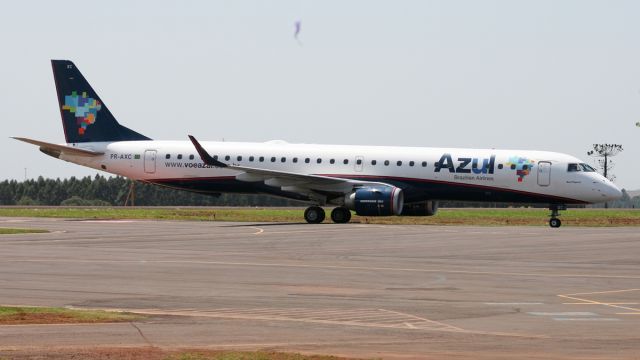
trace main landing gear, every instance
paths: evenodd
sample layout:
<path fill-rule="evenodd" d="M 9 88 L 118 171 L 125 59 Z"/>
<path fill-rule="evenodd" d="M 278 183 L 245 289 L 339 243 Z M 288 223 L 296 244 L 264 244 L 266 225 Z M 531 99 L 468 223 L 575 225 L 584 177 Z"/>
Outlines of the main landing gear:
<path fill-rule="evenodd" d="M 550 227 L 555 228 L 559 228 L 562 224 L 560 219 L 557 217 L 561 214 L 559 214 L 559 210 L 566 210 L 566 206 L 564 205 L 559 205 L 555 204 L 550 206 L 549 208 L 551 211 L 549 223 Z"/>
<path fill-rule="evenodd" d="M 344 207 L 338 207 L 334 209 L 333 209 L 331 213 L 331 218 L 334 223 L 347 223 L 349 222 L 351 218 L 351 214 L 350 210 Z"/>
<path fill-rule="evenodd" d="M 306 209 L 304 213 L 304 217 L 307 222 L 311 224 L 317 224 L 323 222 L 325 219 L 325 211 L 321 207 L 317 206 L 311 206 Z M 331 220 L 335 223 L 348 223 L 351 218 L 351 214 L 350 210 L 344 207 L 337 207 L 331 211 Z"/>
<path fill-rule="evenodd" d="M 317 224 L 323 222 L 325 218 L 325 212 L 321 207 L 317 206 L 311 206 L 306 209 L 304 213 L 304 217 L 307 222 L 311 224 Z"/>

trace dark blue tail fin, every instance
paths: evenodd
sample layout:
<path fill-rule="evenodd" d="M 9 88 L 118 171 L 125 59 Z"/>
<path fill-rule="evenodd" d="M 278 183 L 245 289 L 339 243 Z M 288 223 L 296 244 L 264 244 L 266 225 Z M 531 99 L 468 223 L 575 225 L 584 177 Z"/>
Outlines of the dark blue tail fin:
<path fill-rule="evenodd" d="M 64 130 L 67 143 L 102 142 L 147 140 L 151 139 L 119 124 L 110 112 L 106 106 L 72 62 L 67 60 L 52 60 L 52 65 Z"/>

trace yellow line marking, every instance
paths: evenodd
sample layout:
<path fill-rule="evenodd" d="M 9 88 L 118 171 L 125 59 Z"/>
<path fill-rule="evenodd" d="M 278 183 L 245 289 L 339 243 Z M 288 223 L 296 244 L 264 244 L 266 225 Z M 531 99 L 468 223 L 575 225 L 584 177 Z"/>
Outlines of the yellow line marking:
<path fill-rule="evenodd" d="M 581 304 L 599 305 L 621 309 L 630 310 L 635 313 L 636 312 L 640 313 L 640 309 L 626 306 L 622 306 L 615 303 L 603 302 L 582 298 L 577 297 L 574 295 L 588 295 L 605 294 L 627 292 L 636 291 L 640 291 L 640 289 L 625 289 L 621 290 L 616 290 L 595 292 L 581 293 L 577 293 L 565 295 L 556 295 L 566 299 L 576 300 L 582 302 Z"/>
<path fill-rule="evenodd" d="M 253 229 L 257 229 L 258 231 L 252 234 L 255 235 L 259 235 L 263 233 L 264 231 L 264 229 L 257 227 L 252 227 Z"/>
<path fill-rule="evenodd" d="M 640 289 L 635 288 L 633 289 L 613 290 L 608 291 L 592 292 L 579 293 L 567 294 L 565 294 L 569 296 L 576 295 L 586 295 L 599 294 L 618 293 L 623 292 L 640 291 Z"/>
<path fill-rule="evenodd" d="M 209 310 L 189 311 L 182 311 L 155 309 L 145 309 L 85 308 L 72 307 L 76 309 L 85 309 L 111 311 L 120 312 L 124 311 L 152 315 L 169 315 L 203 317 L 256 320 L 296 321 L 296 322 L 367 327 L 388 328 L 410 330 L 437 331 L 452 332 L 481 335 L 515 337 L 524 338 L 550 338 L 546 335 L 542 335 L 499 332 L 467 330 L 451 325 L 409 314 L 383 309 L 355 309 L 355 311 L 378 311 L 393 314 L 399 317 L 395 322 L 391 323 L 387 320 L 378 322 L 341 321 L 307 318 L 298 318 L 279 315 L 270 315 L 266 314 L 257 316 L 245 313 L 225 313 L 227 312 L 216 313 L 216 309 Z M 251 311 L 251 309 L 237 309 L 238 312 L 245 311 Z M 91 326 L 96 324 L 72 324 L 77 325 Z M 123 323 L 110 323 L 105 325 L 117 325 Z M 228 307 L 220 310 L 231 310 Z M 433 325 L 426 326 L 425 322 Z M 280 311 L 285 309 L 273 309 Z M 344 310 L 343 311 L 348 312 L 351 310 Z"/>

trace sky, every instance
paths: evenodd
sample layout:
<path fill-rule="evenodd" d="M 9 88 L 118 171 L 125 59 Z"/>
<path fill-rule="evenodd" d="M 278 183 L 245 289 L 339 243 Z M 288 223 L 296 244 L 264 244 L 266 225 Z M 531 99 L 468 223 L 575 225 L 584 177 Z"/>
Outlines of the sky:
<path fill-rule="evenodd" d="M 335 1 L 331 0 L 251 1 L 26 1 L 3 2 L 0 14 L 0 119 L 2 126 L 0 141 L 0 179 L 25 179 L 43 176 L 49 178 L 94 175 L 96 171 L 50 158 L 33 146 L 8 138 L 21 136 L 59 143 L 65 142 L 49 59 L 72 59 L 120 123 L 154 139 L 187 140 L 187 134 L 196 134 L 200 140 L 252 141 L 285 140 L 289 142 L 344 144 L 549 150 L 571 154 L 593 164 L 595 160 L 586 154 L 594 143 L 621 143 L 625 150 L 615 157 L 616 184 L 626 189 L 640 189 L 640 128 L 634 125 L 640 118 L 640 1 L 514 1 Z M 295 21 L 300 21 L 299 43 L 294 37 Z"/>

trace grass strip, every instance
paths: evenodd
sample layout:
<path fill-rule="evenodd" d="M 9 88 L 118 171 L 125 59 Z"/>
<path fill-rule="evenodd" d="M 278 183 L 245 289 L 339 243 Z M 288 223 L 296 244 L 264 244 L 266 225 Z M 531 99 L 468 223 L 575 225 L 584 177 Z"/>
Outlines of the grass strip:
<path fill-rule="evenodd" d="M 123 322 L 139 320 L 144 318 L 144 316 L 136 314 L 121 312 L 112 312 L 93 310 L 81 310 L 52 307 L 34 307 L 12 306 L 0 306 L 0 325 L 39 324 L 55 324 L 78 323 L 95 323 L 118 322 Z"/>
<path fill-rule="evenodd" d="M 0 235 L 5 234 L 15 234 L 36 233 L 46 233 L 50 232 L 48 230 L 40 229 L 31 229 L 11 228 L 1 228 L 0 226 Z"/>
<path fill-rule="evenodd" d="M 221 221 L 244 222 L 303 222 L 303 208 L 286 209 L 280 208 L 180 208 L 151 207 L 135 208 L 111 207 L 84 207 L 62 208 L 50 207 L 40 208 L 4 207 L 0 209 L 0 217 L 40 217 L 94 219 L 134 219 L 167 220 Z M 353 216 L 352 222 L 357 223 L 383 224 L 448 225 L 466 225 L 487 226 L 522 225 L 547 226 L 549 211 L 545 209 L 521 208 L 484 209 L 440 209 L 436 216 L 426 217 L 367 217 Z M 640 226 L 640 209 L 570 209 L 561 213 L 562 226 Z M 326 222 L 330 222 L 328 214 Z"/>

